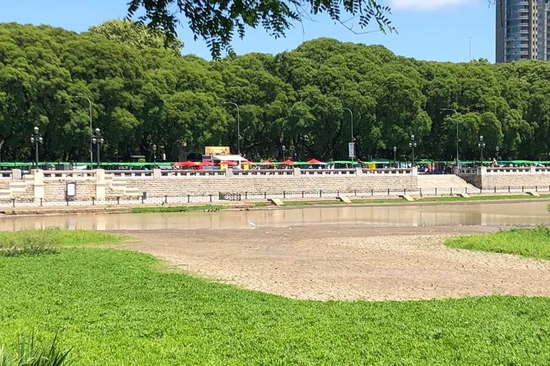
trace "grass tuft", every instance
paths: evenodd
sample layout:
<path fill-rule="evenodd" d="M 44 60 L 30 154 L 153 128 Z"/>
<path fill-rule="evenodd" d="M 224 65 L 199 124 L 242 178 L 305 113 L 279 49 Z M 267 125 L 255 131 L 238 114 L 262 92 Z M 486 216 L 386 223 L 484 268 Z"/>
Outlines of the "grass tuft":
<path fill-rule="evenodd" d="M 20 337 L 14 353 L 10 354 L 4 347 L 0 347 L 0 366 L 68 366 L 70 363 L 68 357 L 70 350 L 61 350 L 58 345 L 57 340 L 57 336 L 55 336 L 51 342 L 43 344 L 38 343 L 34 335 L 29 336 Z"/>
<path fill-rule="evenodd" d="M 515 229 L 507 231 L 503 231 L 491 234 L 461 236 L 450 238 L 444 244 L 453 248 L 476 250 L 500 253 L 515 254 L 527 257 L 550 260 L 550 229 L 546 227 L 541 226 L 534 229 Z"/>

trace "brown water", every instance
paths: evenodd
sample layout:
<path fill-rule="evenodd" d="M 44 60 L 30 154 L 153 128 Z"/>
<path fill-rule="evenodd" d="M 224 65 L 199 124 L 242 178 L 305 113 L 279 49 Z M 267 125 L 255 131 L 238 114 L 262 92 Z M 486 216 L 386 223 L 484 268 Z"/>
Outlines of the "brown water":
<path fill-rule="evenodd" d="M 89 214 L 56 216 L 8 217 L 0 219 L 0 230 L 18 230 L 36 228 L 57 227 L 73 229 L 118 230 L 218 229 L 252 229 L 258 227 L 331 224 L 360 224 L 376 226 L 431 226 L 454 225 L 534 225 L 541 224 L 550 225 L 550 214 L 547 209 L 548 202 L 536 202 L 508 203 L 480 203 L 433 205 L 383 206 L 367 207 L 345 207 L 301 208 L 277 210 L 223 211 L 216 213 L 205 213 L 199 212 L 189 213 L 119 214 Z"/>

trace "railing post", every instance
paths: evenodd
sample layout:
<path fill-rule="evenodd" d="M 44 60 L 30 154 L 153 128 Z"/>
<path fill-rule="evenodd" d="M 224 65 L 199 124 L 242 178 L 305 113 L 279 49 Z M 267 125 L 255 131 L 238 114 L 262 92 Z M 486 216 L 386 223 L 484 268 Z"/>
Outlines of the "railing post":
<path fill-rule="evenodd" d="M 95 196 L 99 201 L 104 200 L 105 200 L 106 192 L 106 183 L 105 170 L 101 169 L 96 169 L 95 172 Z M 113 178 L 111 174 L 111 182 Z"/>
<path fill-rule="evenodd" d="M 12 180 L 21 180 L 22 178 L 22 173 L 21 169 L 13 169 L 12 172 Z"/>
<path fill-rule="evenodd" d="M 44 198 L 45 194 L 44 179 L 44 171 L 40 169 L 34 169 L 33 171 L 32 169 L 33 179 L 34 201 L 35 202 L 39 202 L 40 198 Z"/>

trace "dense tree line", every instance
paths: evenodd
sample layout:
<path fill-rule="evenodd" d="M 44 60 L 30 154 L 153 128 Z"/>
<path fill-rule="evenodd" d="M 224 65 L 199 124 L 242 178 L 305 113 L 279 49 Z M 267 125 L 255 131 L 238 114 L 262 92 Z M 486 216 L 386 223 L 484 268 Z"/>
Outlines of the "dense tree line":
<path fill-rule="evenodd" d="M 451 159 L 455 158 L 456 125 L 459 129 L 461 159 L 479 157 L 478 138 L 484 136 L 487 156 L 493 157 L 498 145 L 501 158 L 548 159 L 550 150 L 550 63 L 535 61 L 493 65 L 482 60 L 463 64 L 424 62 L 397 56 L 381 46 L 367 46 L 322 39 L 306 42 L 294 50 L 275 55 L 249 54 L 209 62 L 194 56 L 180 56 L 178 42 L 166 42 L 162 33 L 124 30 L 128 24 L 111 22 L 79 34 L 47 26 L 0 25 L 0 150 L 2 160 L 29 160 L 33 151 L 29 140 L 33 126 L 38 126 L 44 138 L 41 155 L 47 160 L 88 160 L 90 136 L 87 97 L 93 102 L 93 128 L 100 127 L 104 136 L 103 157 L 113 160 L 124 160 L 137 153 L 151 158 L 153 144 L 164 147 L 168 160 L 180 160 L 189 152 L 201 152 L 204 145 L 229 145 L 236 151 L 237 131 L 237 109 L 226 101 L 240 105 L 241 149 L 248 158 L 281 158 L 284 145 L 287 157 L 328 159 L 347 157 L 347 144 L 351 138 L 349 108 L 353 113 L 358 155 L 363 159 L 393 157 L 392 147 L 396 145 L 400 158 L 408 157 L 410 136 L 414 133 L 417 143 L 417 155 L 424 158 Z"/>

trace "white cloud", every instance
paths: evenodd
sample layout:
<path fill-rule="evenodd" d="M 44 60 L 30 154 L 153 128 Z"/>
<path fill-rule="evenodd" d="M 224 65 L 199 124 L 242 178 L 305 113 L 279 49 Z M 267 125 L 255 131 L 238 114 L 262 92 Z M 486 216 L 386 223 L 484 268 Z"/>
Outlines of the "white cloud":
<path fill-rule="evenodd" d="M 433 10 L 443 8 L 449 6 L 454 6 L 466 4 L 471 2 L 473 0 L 390 0 L 392 8 L 397 9 L 403 9 L 426 10 Z"/>

